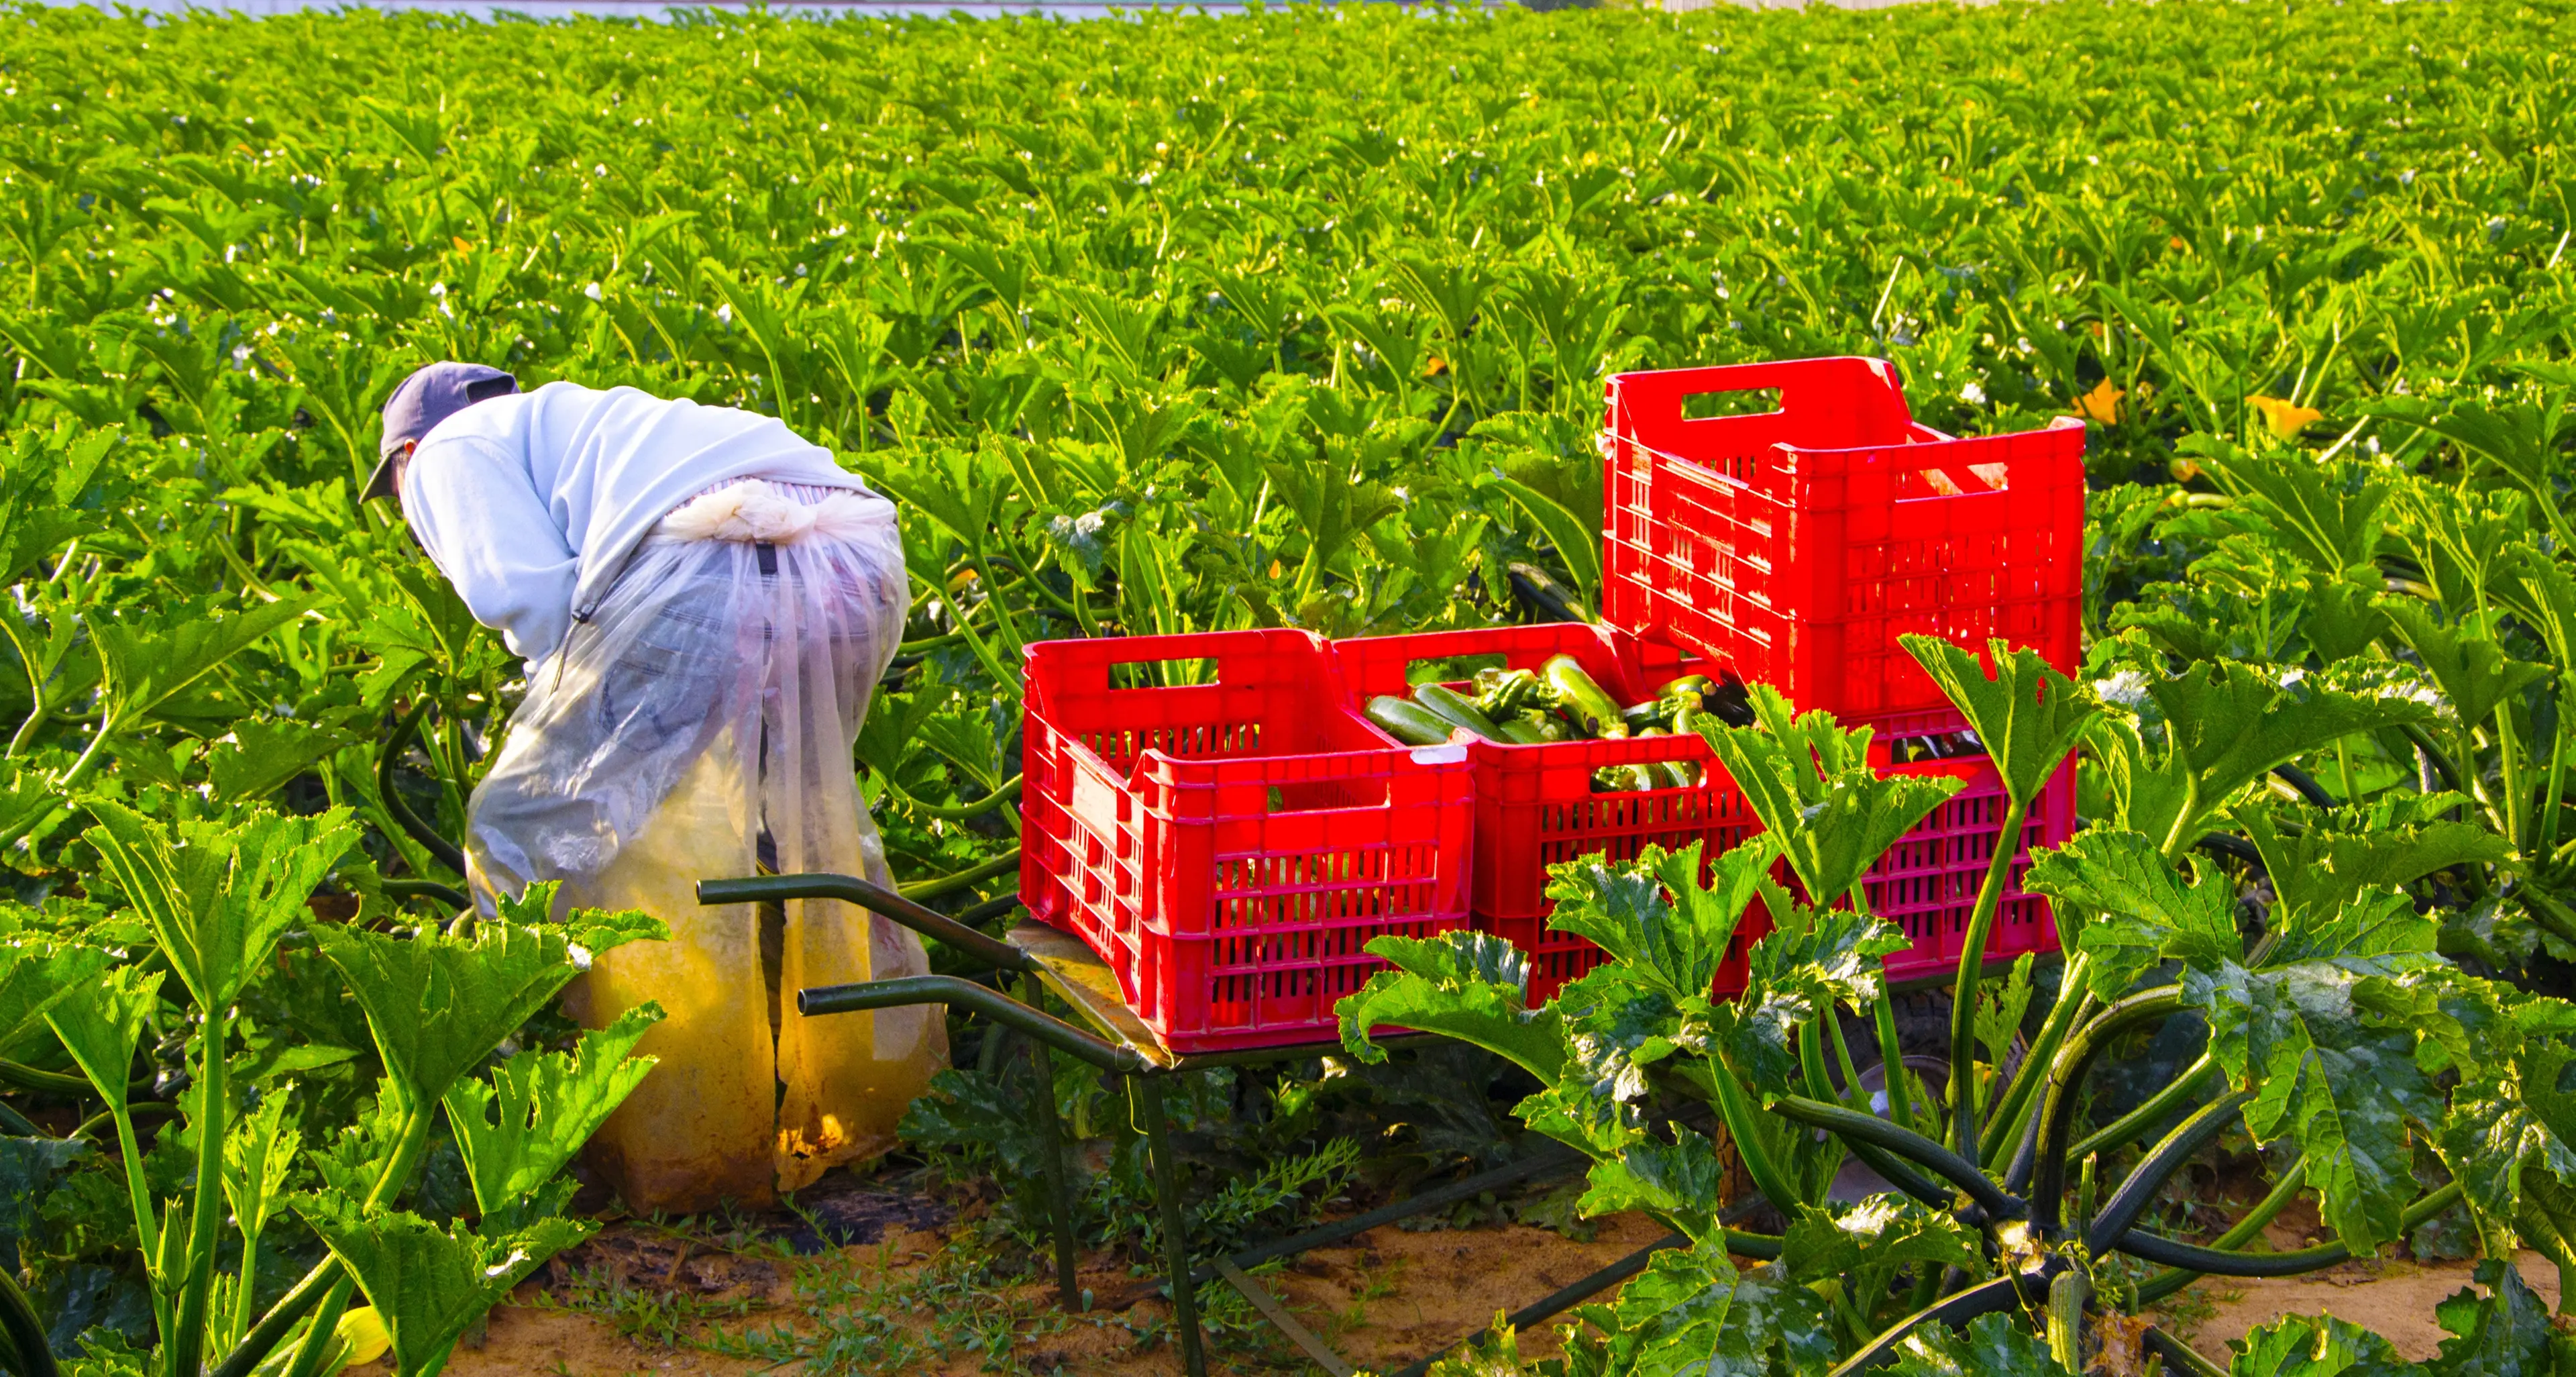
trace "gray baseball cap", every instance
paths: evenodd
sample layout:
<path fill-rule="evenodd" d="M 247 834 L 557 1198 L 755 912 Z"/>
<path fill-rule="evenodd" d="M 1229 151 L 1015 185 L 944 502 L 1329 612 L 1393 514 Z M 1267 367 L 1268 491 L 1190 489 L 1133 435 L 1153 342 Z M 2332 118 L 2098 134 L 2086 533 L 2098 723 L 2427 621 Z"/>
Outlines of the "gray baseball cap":
<path fill-rule="evenodd" d="M 418 441 L 451 415 L 477 403 L 519 391 L 514 375 L 485 365 L 442 360 L 416 370 L 397 385 L 384 404 L 380 460 L 360 494 L 360 502 L 396 494 L 397 460 L 405 443 Z"/>

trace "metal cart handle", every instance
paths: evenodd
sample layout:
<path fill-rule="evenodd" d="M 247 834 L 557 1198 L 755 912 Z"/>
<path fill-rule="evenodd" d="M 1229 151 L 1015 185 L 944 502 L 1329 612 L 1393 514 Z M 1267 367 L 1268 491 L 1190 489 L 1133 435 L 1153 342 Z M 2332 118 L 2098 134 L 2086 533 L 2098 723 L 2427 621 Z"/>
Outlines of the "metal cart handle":
<path fill-rule="evenodd" d="M 1037 971 L 1037 962 L 1022 951 L 893 892 L 853 876 L 825 873 L 803 873 L 700 881 L 695 890 L 701 905 L 765 902 L 829 897 L 855 904 L 993 966 L 1010 971 Z"/>

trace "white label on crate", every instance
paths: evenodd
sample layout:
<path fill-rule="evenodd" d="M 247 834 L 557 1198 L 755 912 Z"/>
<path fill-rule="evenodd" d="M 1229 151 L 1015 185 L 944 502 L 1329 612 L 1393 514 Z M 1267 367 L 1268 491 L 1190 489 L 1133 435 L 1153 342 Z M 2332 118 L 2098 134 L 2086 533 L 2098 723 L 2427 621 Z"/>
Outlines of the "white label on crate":
<path fill-rule="evenodd" d="M 1467 759 L 1466 748 L 1462 745 L 1445 745 L 1415 748 L 1411 753 L 1411 759 L 1418 764 L 1428 766 L 1446 765 L 1460 763 Z"/>

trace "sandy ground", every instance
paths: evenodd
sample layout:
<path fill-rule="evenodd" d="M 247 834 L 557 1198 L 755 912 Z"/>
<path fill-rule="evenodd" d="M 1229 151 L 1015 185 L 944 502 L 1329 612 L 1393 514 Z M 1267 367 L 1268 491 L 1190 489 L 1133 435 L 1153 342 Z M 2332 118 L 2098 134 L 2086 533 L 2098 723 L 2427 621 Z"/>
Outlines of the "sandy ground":
<path fill-rule="evenodd" d="M 2368 1328 L 2388 1338 L 2406 1360 L 2419 1361 L 2432 1357 L 2445 1335 L 2434 1320 L 2435 1305 L 2471 1283 L 2472 1262 L 2417 1264 L 2405 1260 L 2346 1265 L 2300 1278 L 2205 1280 L 2193 1288 L 2216 1306 L 2216 1313 L 2199 1324 L 2192 1336 L 2194 1348 L 2223 1363 L 2228 1344 L 2255 1328 L 2292 1314 L 2327 1314 Z M 2523 1281 L 2554 1308 L 2561 1294 L 2556 1269 L 2537 1254 L 2524 1251 L 2516 1259 Z"/>
<path fill-rule="evenodd" d="M 612 1228 L 494 1312 L 483 1344 L 459 1348 L 446 1370 L 460 1377 L 644 1377 L 665 1373 L 742 1377 L 774 1370 L 773 1362 L 713 1355 L 561 1308 L 572 1271 L 618 1276 L 639 1296 L 683 1295 L 699 1306 L 741 1314 L 705 1322 L 735 1332 L 785 1324 L 809 1329 L 794 1279 L 799 1265 L 841 1269 L 846 1295 L 878 1294 L 912 1298 L 872 1312 L 889 1315 L 898 1339 L 926 1334 L 943 1303 L 934 1284 L 947 1243 L 939 1227 L 874 1194 L 850 1199 L 862 1240 L 791 1263 L 778 1253 L 748 1256 L 630 1226 Z M 1355 1368 L 1387 1372 L 1484 1330 L 1498 1308 L 1524 1306 L 1656 1240 L 1663 1230 L 1639 1215 L 1599 1219 L 1594 1239 L 1578 1243 L 1546 1230 L 1507 1224 L 1419 1233 L 1388 1226 L 1304 1256 L 1260 1277 L 1263 1285 Z M 2211 1309 L 2188 1332 L 2196 1349 L 2224 1364 L 2232 1341 L 2287 1314 L 2330 1314 L 2385 1334 L 2408 1360 L 2430 1358 L 2444 1337 L 2433 1319 L 2435 1304 L 2470 1283 L 2471 1264 L 2373 1261 L 2292 1280 L 2205 1280 L 2194 1291 Z M 1179 1377 L 1178 1355 L 1165 1340 L 1170 1312 L 1115 1256 L 1086 1257 L 1079 1281 L 1093 1296 L 1088 1313 L 1056 1311 L 1052 1286 L 1024 1286 L 1008 1296 L 1024 1322 L 1014 1357 L 1024 1372 Z M 1279 1372 L 1301 1367 L 1285 1341 L 1260 1329 L 1268 1363 L 1236 1340 L 1231 1363 L 1221 1349 L 1212 1371 Z M 983 1354 L 961 1350 L 943 1363 L 900 1363 L 903 1372 L 963 1377 L 986 1371 Z M 2553 1305 L 2559 1295 L 2556 1271 L 2534 1253 L 2518 1259 L 2525 1281 Z M 1557 1346 L 1551 1325 L 1523 1335 L 1525 1357 L 1553 1356 Z M 1247 1305 L 1229 1307 L 1237 1321 L 1258 1326 Z M 842 1370 L 877 1370 L 861 1359 Z"/>
<path fill-rule="evenodd" d="M 1523 1306 L 1658 1239 L 1664 1230 L 1639 1215 L 1599 1219 L 1594 1240 L 1581 1244 L 1544 1230 L 1514 1224 L 1419 1233 L 1384 1226 L 1341 1246 L 1313 1251 L 1259 1280 L 1355 1367 L 1389 1372 L 1485 1329 L 1498 1306 Z M 445 1370 L 456 1377 L 551 1374 L 561 1377 L 622 1377 L 626 1374 L 752 1374 L 770 1365 L 630 1339 L 606 1322 L 550 1307 L 540 1282 L 522 1286 L 518 1302 L 496 1310 L 481 1349 L 460 1348 Z M 1030 1370 L 1129 1377 L 1179 1377 L 1178 1355 L 1158 1337 L 1170 1311 L 1162 1298 L 1137 1295 L 1137 1281 L 1105 1255 L 1088 1259 L 1079 1280 L 1096 1298 L 1092 1313 L 1068 1316 L 1060 1329 L 1026 1339 L 1015 1356 Z M 793 1286 L 770 1265 L 698 1255 L 679 1264 L 682 1281 L 722 1300 L 754 1294 L 774 1307 L 725 1326 L 768 1325 L 793 1320 Z M 844 1263 L 897 1283 L 931 1265 L 944 1243 L 937 1233 L 889 1232 L 876 1243 L 841 1249 Z M 966 1377 L 984 1370 L 981 1355 L 968 1353 L 941 1365 L 908 1369 Z M 1557 1350 L 1553 1333 L 1524 1335 L 1524 1356 L 1550 1356 Z M 1021 1294 L 1034 1311 L 1052 1301 L 1052 1287 L 1030 1287 Z M 634 1273 L 640 1283 L 653 1275 L 649 1260 Z M 1265 1370 L 1245 1362 L 1236 1371 Z M 740 1273 L 750 1281 L 726 1286 Z"/>

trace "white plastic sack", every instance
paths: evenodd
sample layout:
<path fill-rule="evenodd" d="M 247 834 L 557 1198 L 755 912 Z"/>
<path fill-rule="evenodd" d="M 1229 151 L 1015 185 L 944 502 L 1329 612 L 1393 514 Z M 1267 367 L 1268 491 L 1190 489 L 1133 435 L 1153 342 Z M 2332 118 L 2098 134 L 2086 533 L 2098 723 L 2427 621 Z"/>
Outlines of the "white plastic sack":
<path fill-rule="evenodd" d="M 850 872 L 890 886 L 881 841 L 855 788 L 854 735 L 899 640 L 909 595 L 893 507 L 879 496 L 839 492 L 809 507 L 760 482 L 704 496 L 664 520 L 592 615 L 540 669 L 469 809 L 468 872 L 480 907 L 533 881 L 563 880 L 562 907 L 639 908 L 670 924 L 671 942 L 634 944 L 602 955 L 566 996 L 567 1011 L 594 1028 L 649 1000 L 667 1013 L 638 1049 L 660 1063 L 594 1139 L 588 1157 L 632 1208 L 694 1211 L 728 1200 L 754 1204 L 893 1145 L 896 1121 L 946 1059 L 944 1025 L 929 1007 L 800 1019 L 792 1005 L 798 988 L 926 972 L 922 946 L 911 932 L 839 900 L 788 903 L 773 988 L 765 977 L 756 906 L 699 907 L 692 893 L 697 880 L 753 875 L 763 828 L 774 842 L 776 870 Z"/>

